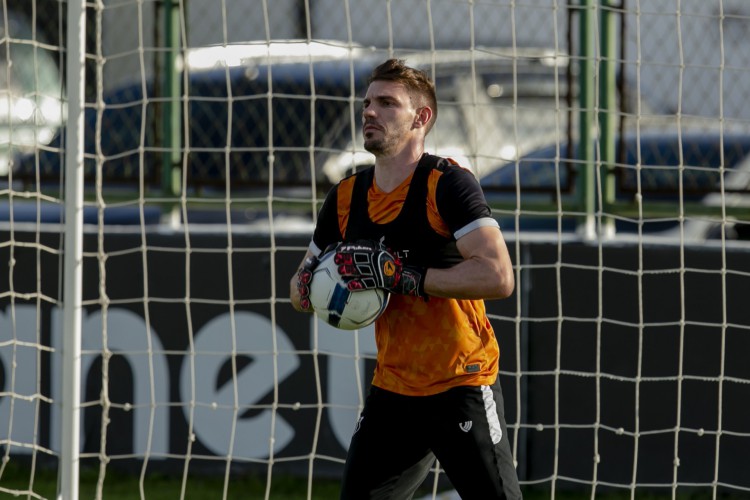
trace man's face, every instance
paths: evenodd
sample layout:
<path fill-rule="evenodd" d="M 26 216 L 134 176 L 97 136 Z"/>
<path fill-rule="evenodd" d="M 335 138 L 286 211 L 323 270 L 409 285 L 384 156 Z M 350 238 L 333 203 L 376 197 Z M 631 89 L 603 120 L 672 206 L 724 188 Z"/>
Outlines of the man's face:
<path fill-rule="evenodd" d="M 402 84 L 388 81 L 375 81 L 370 84 L 365 98 L 362 118 L 363 126 L 364 146 L 366 150 L 377 156 L 385 156 L 397 154 L 411 138 L 414 131 L 413 127 L 417 112 L 406 89 Z"/>

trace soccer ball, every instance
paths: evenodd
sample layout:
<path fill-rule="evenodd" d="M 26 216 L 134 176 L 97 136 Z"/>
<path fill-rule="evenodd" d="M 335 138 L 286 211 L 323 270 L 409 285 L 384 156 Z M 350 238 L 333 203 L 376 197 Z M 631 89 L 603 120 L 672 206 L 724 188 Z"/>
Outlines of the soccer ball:
<path fill-rule="evenodd" d="M 314 271 L 310 285 L 310 300 L 316 315 L 325 322 L 337 328 L 347 330 L 353 330 L 365 327 L 373 323 L 383 312 L 388 305 L 389 293 L 381 289 L 359 290 L 355 292 L 349 291 L 338 272 L 338 266 L 334 263 L 335 250 L 329 252 L 323 256 Z"/>

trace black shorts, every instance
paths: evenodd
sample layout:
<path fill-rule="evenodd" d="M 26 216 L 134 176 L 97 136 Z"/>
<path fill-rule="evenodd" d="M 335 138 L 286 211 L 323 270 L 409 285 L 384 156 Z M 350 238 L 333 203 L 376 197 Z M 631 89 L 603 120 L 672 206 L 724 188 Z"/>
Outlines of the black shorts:
<path fill-rule="evenodd" d="M 411 498 L 428 474 L 436 457 L 462 500 L 518 499 L 522 497 L 507 435 L 500 384 L 497 380 L 492 386 L 470 387 L 458 387 L 433 396 L 403 396 L 372 386 L 354 431 L 346 461 L 341 498 L 348 500 L 379 499 L 401 500 Z"/>

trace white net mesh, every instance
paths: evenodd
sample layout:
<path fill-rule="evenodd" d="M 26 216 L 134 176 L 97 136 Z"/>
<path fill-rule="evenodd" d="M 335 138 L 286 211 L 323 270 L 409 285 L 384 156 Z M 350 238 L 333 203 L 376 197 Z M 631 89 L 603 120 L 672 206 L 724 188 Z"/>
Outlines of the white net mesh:
<path fill-rule="evenodd" d="M 427 142 L 430 152 L 451 156 L 475 172 L 504 231 L 516 269 L 517 291 L 511 299 L 487 304 L 502 349 L 501 372 L 511 442 L 524 492 L 529 497 L 682 496 L 692 494 L 748 496 L 750 372 L 743 357 L 749 346 L 750 235 L 750 54 L 743 48 L 750 22 L 750 7 L 742 0 L 584 2 L 419 0 L 221 1 L 121 1 L 88 3 L 85 123 L 81 442 L 82 496 L 148 498 L 158 489 L 172 489 L 180 496 L 283 498 L 282 490 L 295 488 L 292 498 L 334 498 L 348 443 L 375 364 L 373 329 L 344 333 L 291 310 L 286 286 L 308 243 L 318 206 L 330 185 L 373 158 L 364 151 L 358 124 L 368 74 L 376 63 L 395 55 L 427 71 L 437 82 L 440 117 Z M 7 264 L 0 273 L 0 492 L 36 498 L 54 497 L 61 454 L 63 232 L 66 98 L 64 89 L 66 6 L 54 0 L 3 1 L 0 45 L 0 255 Z M 418 494 L 449 499 L 452 485 L 438 466 Z M 581 136 L 589 133 L 594 154 L 586 158 Z M 593 223 L 594 235 L 579 230 L 586 216 Z M 613 119 L 610 130 L 602 119 L 607 109 Z"/>

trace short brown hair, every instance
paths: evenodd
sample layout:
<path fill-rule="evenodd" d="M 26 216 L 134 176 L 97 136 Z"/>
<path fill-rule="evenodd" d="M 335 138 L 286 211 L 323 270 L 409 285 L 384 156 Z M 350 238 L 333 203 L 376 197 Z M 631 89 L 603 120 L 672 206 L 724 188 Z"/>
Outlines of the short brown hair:
<path fill-rule="evenodd" d="M 392 58 L 377 66 L 373 71 L 369 79 L 369 83 L 376 81 L 390 81 L 400 83 L 405 86 L 411 97 L 414 103 L 415 97 L 427 102 L 418 102 L 419 105 L 428 105 L 433 111 L 432 118 L 427 127 L 427 132 L 429 132 L 436 121 L 438 112 L 435 85 L 425 72 L 411 67 L 407 66 L 404 60 Z"/>

